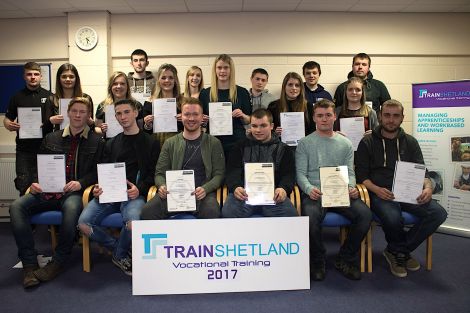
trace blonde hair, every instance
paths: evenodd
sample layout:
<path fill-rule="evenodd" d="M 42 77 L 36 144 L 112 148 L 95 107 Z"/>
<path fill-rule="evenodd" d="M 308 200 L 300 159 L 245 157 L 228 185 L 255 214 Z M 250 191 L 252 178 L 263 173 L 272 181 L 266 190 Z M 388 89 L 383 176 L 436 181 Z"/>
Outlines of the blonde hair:
<path fill-rule="evenodd" d="M 177 70 L 172 64 L 168 64 L 166 63 L 161 65 L 157 71 L 156 77 L 157 81 L 154 86 L 152 91 L 152 95 L 150 99 L 151 100 L 162 98 L 163 98 L 163 93 L 159 81 L 163 75 L 163 73 L 167 70 L 171 71 L 174 77 L 173 97 L 178 98 L 180 94 L 180 86 L 178 77 Z"/>
<path fill-rule="evenodd" d="M 189 97 L 191 96 L 190 89 L 189 76 L 193 74 L 197 71 L 200 71 L 201 75 L 201 80 L 198 86 L 198 91 L 200 91 L 203 89 L 204 85 L 202 69 L 200 67 L 196 66 L 191 66 L 188 70 L 186 74 L 185 88 L 184 95 L 185 97 Z"/>
<path fill-rule="evenodd" d="M 366 97 L 365 92 L 364 80 L 358 77 L 352 77 L 350 78 L 349 78 L 345 85 L 343 96 L 343 106 L 342 104 L 340 115 L 346 117 L 350 117 L 357 116 L 358 113 L 360 115 L 358 116 L 368 117 L 371 109 L 365 102 Z M 354 83 L 357 83 L 361 85 L 362 93 L 360 101 L 361 105 L 360 109 L 356 112 L 351 112 L 348 108 L 347 90 L 349 85 Z"/>
<path fill-rule="evenodd" d="M 126 96 L 125 98 L 129 99 L 133 99 L 131 95 L 130 88 L 128 83 L 126 74 L 124 72 L 120 71 L 115 71 L 110 77 L 108 83 L 108 87 L 107 89 L 108 93 L 106 98 L 103 103 L 105 105 L 113 104 L 115 100 L 114 99 L 114 95 L 113 97 L 112 90 L 113 84 L 116 79 L 120 77 L 123 77 L 126 83 Z"/>
<path fill-rule="evenodd" d="M 232 103 L 237 103 L 237 90 L 235 82 L 235 68 L 234 63 L 232 59 L 229 55 L 225 54 L 221 54 L 215 59 L 213 64 L 211 81 L 210 102 L 218 102 L 218 92 L 217 81 L 218 81 L 216 73 L 216 65 L 220 60 L 228 64 L 229 64 L 230 70 L 230 74 L 229 78 L 230 82 L 229 89 L 229 98 Z"/>

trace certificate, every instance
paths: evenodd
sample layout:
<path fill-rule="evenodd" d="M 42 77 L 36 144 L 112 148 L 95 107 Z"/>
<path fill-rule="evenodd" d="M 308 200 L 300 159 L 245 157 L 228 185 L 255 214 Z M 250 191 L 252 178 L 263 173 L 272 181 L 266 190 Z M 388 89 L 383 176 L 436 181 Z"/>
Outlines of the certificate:
<path fill-rule="evenodd" d="M 42 138 L 42 116 L 40 107 L 18 107 L 18 123 L 20 124 L 20 128 L 18 133 L 19 139 L 31 139 Z"/>
<path fill-rule="evenodd" d="M 229 135 L 233 135 L 232 105 L 232 102 L 213 102 L 209 104 L 209 120 L 210 134 L 214 136 Z"/>
<path fill-rule="evenodd" d="M 167 204 L 168 212 L 179 212 L 196 211 L 196 199 L 194 193 L 195 189 L 194 170 L 176 170 L 174 171 L 166 171 L 166 181 L 168 194 L 167 197 Z"/>
<path fill-rule="evenodd" d="M 117 120 L 115 116 L 115 111 L 114 106 L 115 105 L 111 104 L 109 105 L 105 105 L 105 121 L 108 127 L 106 133 L 106 138 L 110 138 L 114 137 L 120 133 L 124 131 L 122 127 Z"/>
<path fill-rule="evenodd" d="M 65 161 L 65 155 L 54 155 L 38 154 L 37 157 L 38 177 L 38 181 L 41 188 L 43 192 L 58 193 L 63 193 L 63 189 L 66 184 Z"/>
<path fill-rule="evenodd" d="M 274 167 L 273 163 L 245 163 L 245 189 L 248 196 L 247 204 L 252 205 L 274 205 Z"/>
<path fill-rule="evenodd" d="M 122 202 L 128 200 L 127 189 L 126 171 L 126 167 L 124 161 L 119 163 L 107 163 L 97 164 L 98 183 L 103 192 L 99 197 L 99 203 L 103 203 Z"/>
<path fill-rule="evenodd" d="M 153 123 L 153 133 L 170 132 L 177 132 L 177 121 L 176 114 L 177 116 L 176 102 L 176 98 L 163 98 L 161 99 L 155 99 L 152 104 L 152 110 L 154 118 Z"/>
<path fill-rule="evenodd" d="M 328 208 L 329 207 L 350 207 L 349 188 L 349 181 L 348 170 L 347 166 L 338 166 L 336 167 L 320 167 L 320 179 L 322 196 L 321 197 L 322 207 Z"/>
<path fill-rule="evenodd" d="M 69 118 L 67 113 L 68 109 L 68 105 L 72 99 L 70 98 L 63 98 L 59 99 L 59 115 L 60 113 L 63 117 L 63 121 L 60 125 L 60 129 L 64 129 L 70 123 Z"/>
<path fill-rule="evenodd" d="M 340 118 L 340 126 L 341 132 L 343 132 L 352 143 L 355 152 L 360 142 L 363 137 L 365 132 L 364 117 L 352 117 L 350 118 Z"/>
<path fill-rule="evenodd" d="M 394 179 L 393 182 L 392 191 L 394 195 L 394 201 L 414 204 L 418 204 L 416 198 L 422 193 L 425 174 L 426 169 L 425 165 L 421 164 L 413 163 L 409 162 L 397 161 L 395 167 Z"/>
<path fill-rule="evenodd" d="M 281 136 L 282 142 L 283 142 L 290 146 L 296 146 L 301 138 L 305 137 L 304 112 L 281 112 L 280 115 L 280 124 L 282 128 L 282 132 Z"/>

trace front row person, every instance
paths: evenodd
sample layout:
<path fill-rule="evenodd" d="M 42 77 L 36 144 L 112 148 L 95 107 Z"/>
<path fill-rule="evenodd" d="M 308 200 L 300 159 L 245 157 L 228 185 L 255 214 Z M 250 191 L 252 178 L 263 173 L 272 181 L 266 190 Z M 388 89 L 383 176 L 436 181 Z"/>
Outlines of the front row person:
<path fill-rule="evenodd" d="M 229 193 L 228 197 L 223 207 L 222 212 L 223 217 L 235 218 L 242 217 L 249 217 L 256 213 L 271 217 L 276 216 L 294 216 L 298 215 L 289 197 L 293 189 L 295 181 L 295 165 L 292 150 L 288 149 L 287 145 L 281 141 L 279 136 L 273 130 L 273 118 L 270 112 L 265 109 L 258 109 L 252 113 L 250 120 L 251 132 L 247 137 L 237 143 L 228 158 L 226 178 L 226 182 Z M 244 165 L 247 163 L 273 163 L 274 175 L 274 205 L 252 205 L 246 203 L 252 195 L 245 188 L 245 178 L 246 180 Z"/>
<path fill-rule="evenodd" d="M 411 253 L 446 220 L 447 214 L 446 210 L 432 198 L 432 184 L 427 174 L 423 186 L 423 190 L 416 200 L 418 204 L 401 203 L 394 201 L 394 195 L 391 191 L 394 177 L 395 165 L 397 161 L 403 161 L 424 164 L 424 160 L 419 144 L 415 138 L 405 133 L 401 126 L 404 117 L 402 104 L 395 100 L 387 100 L 382 105 L 380 112 L 380 125 L 370 134 L 364 137 L 358 147 L 356 169 L 358 180 L 366 186 L 370 194 L 371 208 L 380 220 L 388 245 L 383 253 L 390 266 L 391 273 L 398 277 L 407 277 L 407 271 L 417 271 L 420 267 L 419 262 L 412 257 Z M 408 212 L 418 217 L 420 221 L 405 232 L 401 211 Z"/>
<path fill-rule="evenodd" d="M 216 192 L 223 182 L 225 169 L 225 160 L 222 145 L 218 139 L 202 131 L 201 126 L 203 118 L 203 110 L 201 102 L 195 98 L 184 98 L 181 106 L 182 114 L 182 122 L 184 131 L 166 140 L 162 147 L 162 151 L 158 160 L 155 173 L 155 184 L 158 189 L 158 194 L 144 205 L 141 216 L 142 220 L 157 220 L 166 218 L 170 216 L 167 207 L 167 197 L 171 192 L 171 187 L 167 187 L 166 176 L 166 171 L 177 170 L 194 170 L 195 188 L 194 193 L 196 200 L 196 211 L 191 212 L 198 218 L 218 218 L 220 214 L 220 208 L 216 196 Z"/>
<path fill-rule="evenodd" d="M 86 187 L 96 182 L 96 164 L 100 159 L 104 146 L 104 142 L 100 135 L 90 131 L 87 122 L 91 116 L 92 107 L 87 98 L 74 98 L 68 105 L 67 114 L 71 123 L 65 129 L 48 134 L 43 141 L 39 153 L 44 154 L 65 154 L 65 164 L 66 184 L 63 189 L 63 193 L 44 193 L 36 179 L 30 187 L 30 192 L 12 203 L 10 209 L 11 224 L 18 249 L 18 255 L 23 265 L 23 285 L 26 289 L 37 285 L 42 281 L 48 281 L 54 278 L 65 268 L 65 264 L 71 253 L 76 233 L 76 226 L 82 207 L 82 193 Z M 58 210 L 62 212 L 62 222 L 60 227 L 58 243 L 51 261 L 44 267 L 39 269 L 30 221 L 32 215 L 49 210 Z"/>
<path fill-rule="evenodd" d="M 358 266 L 359 252 L 361 242 L 369 230 L 371 219 L 371 212 L 364 202 L 358 198 L 359 192 L 355 187 L 356 183 L 353 165 L 353 150 L 351 142 L 343 136 L 334 132 L 333 127 L 336 117 L 334 103 L 324 98 L 315 104 L 313 110 L 313 119 L 316 124 L 316 131 L 300 140 L 295 154 L 297 182 L 302 192 L 302 215 L 309 216 L 310 238 L 310 269 L 312 279 L 319 281 L 324 279 L 326 274 L 325 265 L 325 250 L 322 240 L 321 225 L 327 211 L 322 204 L 322 187 L 320 183 L 320 167 L 348 166 L 350 207 L 327 208 L 329 210 L 339 213 L 351 221 L 350 231 L 335 260 L 335 268 L 348 278 L 354 280 L 360 280 L 361 274 Z"/>
<path fill-rule="evenodd" d="M 117 101 L 114 105 L 116 119 L 123 128 L 123 132 L 107 141 L 104 154 L 103 163 L 125 162 L 126 172 L 128 201 L 99 204 L 99 197 L 103 192 L 99 185 L 95 185 L 93 192 L 94 198 L 83 211 L 78 222 L 79 229 L 92 240 L 99 243 L 113 252 L 112 262 L 128 275 L 132 275 L 132 266 L 130 254 L 132 221 L 140 219 L 140 215 L 149 189 L 153 184 L 155 166 L 159 153 L 159 143 L 148 134 L 139 129 L 136 119 L 139 113 L 135 102 L 131 98 Z M 118 240 L 110 235 L 106 230 L 99 226 L 101 222 L 106 216 L 117 212 L 121 213 L 124 224 L 122 228 Z"/>

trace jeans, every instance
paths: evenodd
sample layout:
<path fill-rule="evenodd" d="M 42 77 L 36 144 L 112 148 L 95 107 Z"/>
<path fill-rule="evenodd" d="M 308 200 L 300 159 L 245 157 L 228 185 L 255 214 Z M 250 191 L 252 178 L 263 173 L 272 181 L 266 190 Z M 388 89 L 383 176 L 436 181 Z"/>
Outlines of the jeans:
<path fill-rule="evenodd" d="M 113 256 L 118 260 L 126 257 L 132 243 L 131 232 L 129 223 L 135 220 L 139 220 L 141 214 L 142 208 L 145 203 L 143 196 L 140 196 L 135 199 L 122 202 L 100 204 L 96 198 L 91 201 L 83 211 L 78 221 L 78 224 L 84 224 L 91 227 L 90 239 L 113 251 Z M 117 212 L 121 213 L 124 225 L 121 230 L 120 235 L 117 239 L 108 233 L 105 228 L 100 226 L 102 220 L 109 215 Z"/>
<path fill-rule="evenodd" d="M 341 247 L 338 256 L 347 262 L 352 263 L 357 263 L 359 259 L 359 253 L 361 242 L 369 230 L 372 214 L 370 210 L 362 200 L 358 199 L 350 199 L 350 207 L 324 208 L 321 205 L 321 200 L 312 200 L 308 195 L 302 194 L 302 214 L 309 217 L 310 254 L 310 260 L 312 264 L 320 264 L 325 262 L 325 258 L 326 250 L 323 244 L 322 235 L 322 223 L 328 210 L 340 214 L 347 218 L 351 223 L 348 235 L 345 241 Z"/>
<path fill-rule="evenodd" d="M 283 217 L 298 216 L 297 211 L 288 197 L 282 202 L 274 205 L 249 205 L 244 201 L 239 200 L 234 197 L 233 193 L 229 193 L 228 197 L 223 206 L 222 211 L 222 216 L 226 218 L 245 218 L 249 217 L 258 212 L 264 216 L 271 217 Z"/>
<path fill-rule="evenodd" d="M 58 243 L 54 254 L 53 259 L 59 263 L 64 263 L 68 258 L 71 253 L 75 239 L 77 222 L 82 208 L 82 198 L 81 193 L 75 192 L 66 194 L 60 199 L 43 200 L 39 194 L 27 194 L 14 201 L 10 207 L 10 215 L 12 228 L 18 249 L 18 256 L 24 265 L 30 265 L 37 264 L 37 252 L 34 247 L 34 242 L 32 230 L 30 224 L 30 217 L 37 213 L 53 210 L 57 210 L 62 212 L 62 221 L 60 226 Z"/>
<path fill-rule="evenodd" d="M 147 202 L 142 209 L 141 220 L 158 220 L 165 219 L 172 215 L 180 213 L 169 213 L 167 209 L 167 199 L 162 199 L 157 195 Z M 206 219 L 213 218 L 218 218 L 220 215 L 220 207 L 216 197 L 216 192 L 208 193 L 202 200 L 196 202 L 196 212 L 186 212 L 184 213 L 192 214 L 198 218 Z"/>
<path fill-rule="evenodd" d="M 384 200 L 372 193 L 370 193 L 372 211 L 376 214 L 379 219 L 383 229 L 388 245 L 387 249 L 393 253 L 402 253 L 407 254 L 413 251 L 446 220 L 447 216 L 446 210 L 434 200 L 422 205 L 418 205 Z M 419 218 L 419 222 L 415 224 L 407 231 L 404 228 L 404 221 L 401 214 L 402 210 L 414 215 Z"/>
<path fill-rule="evenodd" d="M 35 174 L 37 173 L 37 153 L 18 151 L 16 153 L 15 170 L 16 168 L 16 177 L 14 181 L 16 189 L 20 192 L 20 196 L 23 196 L 26 192 L 26 191 L 30 186 L 33 182 Z"/>

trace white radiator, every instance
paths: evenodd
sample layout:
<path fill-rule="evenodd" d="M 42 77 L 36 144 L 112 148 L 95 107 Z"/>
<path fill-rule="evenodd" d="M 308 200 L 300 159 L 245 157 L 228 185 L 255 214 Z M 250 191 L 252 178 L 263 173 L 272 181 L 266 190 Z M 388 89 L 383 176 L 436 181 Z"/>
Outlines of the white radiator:
<path fill-rule="evenodd" d="M 16 177 L 15 162 L 15 158 L 0 158 L 0 200 L 13 200 L 19 198 L 19 192 L 15 188 L 14 184 L 14 180 Z"/>

